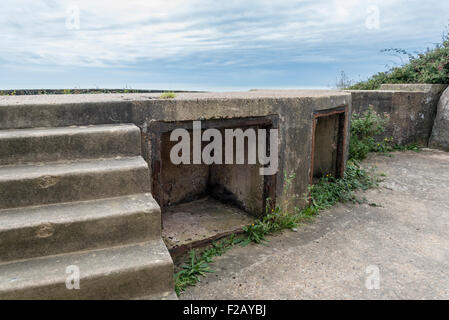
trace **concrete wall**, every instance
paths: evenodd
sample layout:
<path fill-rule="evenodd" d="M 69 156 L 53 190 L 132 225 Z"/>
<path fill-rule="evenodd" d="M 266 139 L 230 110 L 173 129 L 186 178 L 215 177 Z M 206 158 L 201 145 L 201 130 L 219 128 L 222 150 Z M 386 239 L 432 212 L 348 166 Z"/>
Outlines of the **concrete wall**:
<path fill-rule="evenodd" d="M 159 203 L 160 206 L 166 206 L 190 200 L 193 200 L 206 194 L 210 176 L 210 167 L 204 164 L 196 165 L 191 164 L 183 165 L 174 165 L 170 159 L 170 150 L 177 142 L 170 141 L 170 133 L 166 133 L 162 135 L 161 144 L 162 149 L 161 152 L 162 167 L 161 174 L 162 194 Z M 150 163 L 149 159 L 146 160 Z"/>
<path fill-rule="evenodd" d="M 177 142 L 170 141 L 170 133 L 164 133 L 161 137 L 161 179 L 162 193 L 158 203 L 163 207 L 190 201 L 209 195 L 226 203 L 234 204 L 248 212 L 258 216 L 262 214 L 264 210 L 263 203 L 264 203 L 263 194 L 264 178 L 259 173 L 259 165 L 242 164 L 230 165 L 183 164 L 175 165 L 170 161 L 170 150 Z M 208 142 L 203 142 L 203 148 Z M 152 159 L 148 159 L 149 165 Z M 151 138 L 148 143 L 152 143 Z M 193 149 L 191 144 L 191 154 Z"/>
<path fill-rule="evenodd" d="M 389 119 L 386 130 L 382 135 L 378 137 L 380 139 L 392 137 L 395 144 L 404 145 L 412 143 L 417 143 L 423 146 L 427 146 L 431 133 L 436 114 L 438 101 L 441 94 L 448 85 L 410 84 L 393 84 L 391 85 L 383 85 L 380 90 L 365 90 L 349 91 L 352 95 L 352 110 L 356 113 L 362 113 L 371 106 L 380 115 L 385 118 Z"/>

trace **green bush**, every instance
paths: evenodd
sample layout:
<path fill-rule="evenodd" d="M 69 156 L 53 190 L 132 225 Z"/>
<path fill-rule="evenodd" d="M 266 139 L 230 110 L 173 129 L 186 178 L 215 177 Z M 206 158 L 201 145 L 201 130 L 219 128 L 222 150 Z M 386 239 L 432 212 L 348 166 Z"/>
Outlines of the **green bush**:
<path fill-rule="evenodd" d="M 409 62 L 402 66 L 392 68 L 385 72 L 381 72 L 373 76 L 366 81 L 362 81 L 348 87 L 347 89 L 356 90 L 372 90 L 379 89 L 382 84 L 403 84 L 412 83 L 449 84 L 449 33 L 442 38 L 442 43 L 431 49 L 427 49 L 426 52 L 415 55 L 409 53 L 401 49 L 387 49 L 382 51 L 389 52 L 393 52 L 400 54 L 407 55 Z"/>
<path fill-rule="evenodd" d="M 353 113 L 351 124 L 349 155 L 349 159 L 351 159 L 359 161 L 364 159 L 369 152 L 387 152 L 392 150 L 392 138 L 386 138 L 380 142 L 374 138 L 384 132 L 388 120 L 381 118 L 371 107 L 362 114 Z"/>

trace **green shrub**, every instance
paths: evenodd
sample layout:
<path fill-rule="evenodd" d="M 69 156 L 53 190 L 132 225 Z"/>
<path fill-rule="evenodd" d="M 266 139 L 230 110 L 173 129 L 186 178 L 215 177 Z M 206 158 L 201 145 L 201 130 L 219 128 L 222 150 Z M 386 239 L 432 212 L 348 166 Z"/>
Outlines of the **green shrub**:
<path fill-rule="evenodd" d="M 350 139 L 349 154 L 349 159 L 351 159 L 359 161 L 364 159 L 369 152 L 387 152 L 392 150 L 391 146 L 392 142 L 392 138 L 386 138 L 380 142 L 374 138 L 384 132 L 388 120 L 381 118 L 371 107 L 362 114 L 353 113 L 351 124 Z"/>
<path fill-rule="evenodd" d="M 409 53 L 401 49 L 387 49 L 382 51 L 387 52 L 391 52 L 408 56 L 409 62 L 402 66 L 392 68 L 385 72 L 381 72 L 371 77 L 366 81 L 362 81 L 348 87 L 348 89 L 355 90 L 372 90 L 379 89 L 382 84 L 426 83 L 433 84 L 449 84 L 449 33 L 442 38 L 442 43 L 431 49 L 427 48 L 426 52 L 415 55 Z"/>
<path fill-rule="evenodd" d="M 355 195 L 354 191 L 359 189 L 364 190 L 377 186 L 379 181 L 375 175 L 361 168 L 358 162 L 353 160 L 348 161 L 344 177 L 339 179 L 335 178 L 330 175 L 326 175 L 319 180 L 319 182 L 309 187 L 310 193 L 311 205 L 316 211 L 328 209 L 338 202 L 346 203 L 347 202 L 360 202 Z"/>

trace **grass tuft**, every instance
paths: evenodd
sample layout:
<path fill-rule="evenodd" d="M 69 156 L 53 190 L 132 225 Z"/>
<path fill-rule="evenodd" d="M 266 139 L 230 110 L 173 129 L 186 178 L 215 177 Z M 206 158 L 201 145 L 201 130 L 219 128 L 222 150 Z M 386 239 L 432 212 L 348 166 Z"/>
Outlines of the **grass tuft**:
<path fill-rule="evenodd" d="M 163 99 L 172 99 L 176 97 L 175 93 L 170 91 L 169 92 L 165 92 L 160 95 L 160 98 Z"/>

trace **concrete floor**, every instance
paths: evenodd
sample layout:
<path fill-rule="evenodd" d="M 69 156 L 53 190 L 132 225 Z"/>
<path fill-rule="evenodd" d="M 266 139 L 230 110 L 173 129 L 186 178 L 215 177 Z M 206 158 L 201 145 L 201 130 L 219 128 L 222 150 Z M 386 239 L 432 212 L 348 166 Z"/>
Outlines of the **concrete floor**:
<path fill-rule="evenodd" d="M 162 221 L 163 227 L 162 232 L 162 236 L 167 247 L 171 252 L 189 250 L 189 247 L 193 247 L 211 239 L 214 239 L 220 236 L 240 232 L 244 226 L 252 224 L 255 221 L 253 217 L 238 208 L 231 205 L 224 204 L 210 197 L 203 197 L 205 198 L 162 209 Z"/>
<path fill-rule="evenodd" d="M 190 287 L 180 299 L 449 299 L 449 153 L 426 149 L 418 154 L 412 151 L 394 153 L 392 157 L 372 154 L 364 164 L 378 167 L 376 171 L 388 174 L 380 188 L 359 193 L 367 199 L 367 203 L 362 205 L 340 204 L 330 210 L 322 212 L 315 221 L 299 228 L 297 232 L 290 231 L 271 237 L 269 246 L 255 245 L 234 248 L 216 260 L 212 267 L 217 272 L 209 274 L 195 287 Z M 379 271 L 379 289 L 367 289 L 376 285 L 376 267 Z M 369 206 L 373 203 L 381 206 Z"/>

